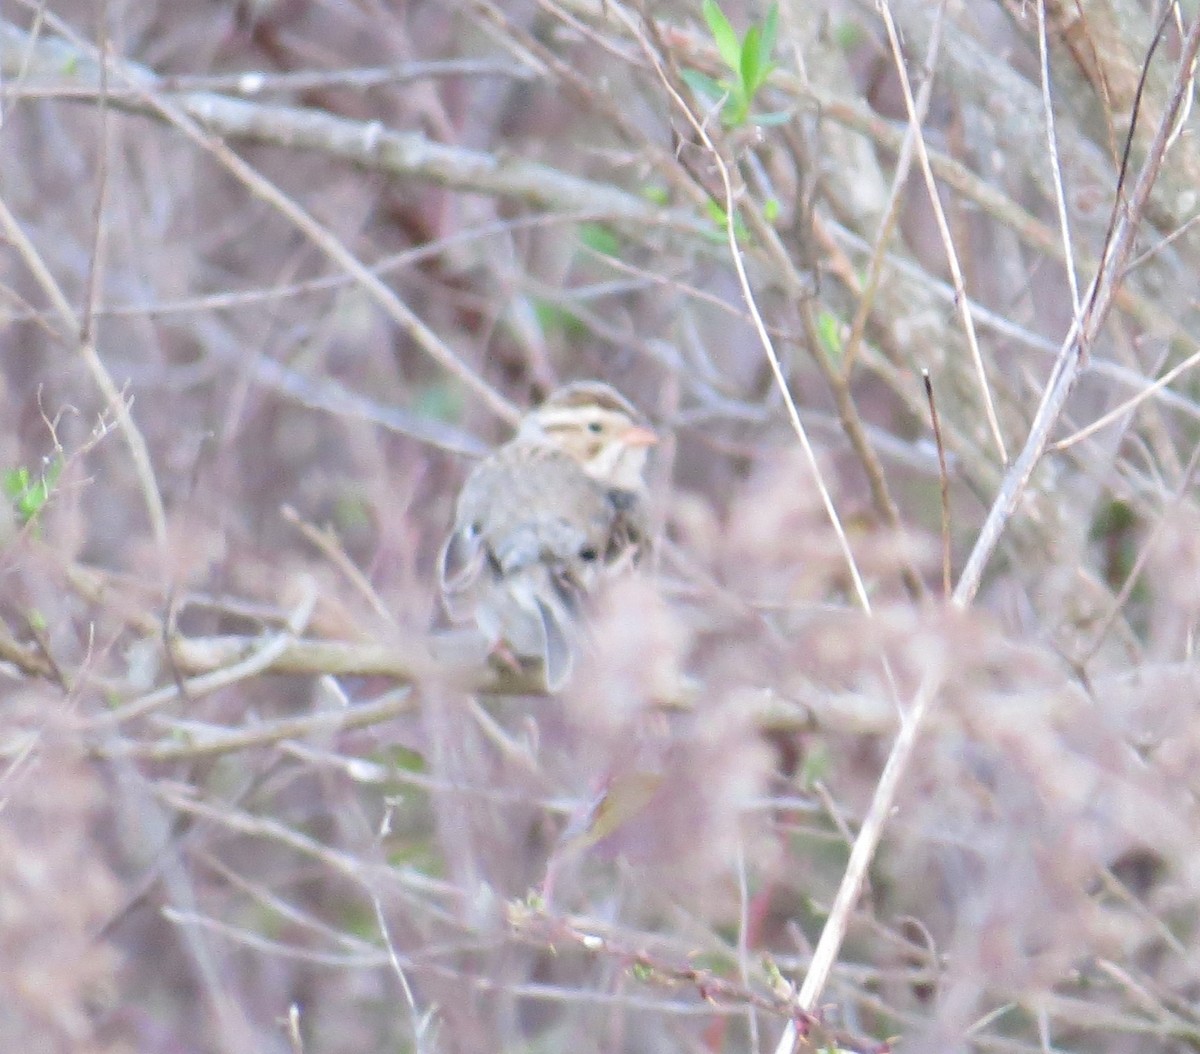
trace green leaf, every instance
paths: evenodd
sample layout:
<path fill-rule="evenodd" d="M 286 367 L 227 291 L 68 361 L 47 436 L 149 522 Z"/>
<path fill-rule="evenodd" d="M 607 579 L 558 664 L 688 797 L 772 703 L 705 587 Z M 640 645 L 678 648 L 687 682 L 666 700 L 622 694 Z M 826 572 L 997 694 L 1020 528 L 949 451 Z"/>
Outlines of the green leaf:
<path fill-rule="evenodd" d="M 340 535 L 368 528 L 372 524 L 371 510 L 366 500 L 362 497 L 355 494 L 343 494 L 335 500 L 333 511 L 333 522 Z"/>
<path fill-rule="evenodd" d="M 772 62 L 767 61 L 759 64 L 758 74 L 759 80 L 753 87 L 753 92 L 756 94 L 766 83 L 771 73 L 777 68 L 777 64 Z"/>
<path fill-rule="evenodd" d="M 455 422 L 461 420 L 464 401 L 460 389 L 456 386 L 444 383 L 434 382 L 418 390 L 414 408 L 417 413 L 444 421 Z"/>
<path fill-rule="evenodd" d="M 728 67 L 735 73 L 739 70 L 741 47 L 736 33 L 718 4 L 713 0 L 704 0 L 702 8 L 703 16 L 709 28 L 720 55 Z"/>
<path fill-rule="evenodd" d="M 747 31 L 741 50 L 739 71 L 741 79 L 741 86 L 747 98 L 752 98 L 759 84 L 760 62 L 760 50 L 761 30 L 756 26 L 751 26 Z"/>
<path fill-rule="evenodd" d="M 22 465 L 17 468 L 6 471 L 3 478 L 3 487 L 5 495 L 15 501 L 29 488 L 29 476 L 28 469 Z"/>
<path fill-rule="evenodd" d="M 761 37 L 760 54 L 760 66 L 775 68 L 770 63 L 770 58 L 774 51 L 777 39 L 778 23 L 778 3 L 772 3 L 764 20 Z"/>
<path fill-rule="evenodd" d="M 820 311 L 817 318 L 817 330 L 822 344 L 832 359 L 838 360 L 842 357 L 843 351 L 842 331 L 841 323 L 836 316 L 827 311 Z"/>
<path fill-rule="evenodd" d="M 857 22 L 845 21 L 834 27 L 832 35 L 834 42 L 841 51 L 848 52 L 859 46 L 864 36 L 861 26 Z"/>
<path fill-rule="evenodd" d="M 666 188 L 659 185 L 648 184 L 641 189 L 641 195 L 645 200 L 654 204 L 667 205 L 670 199 L 669 194 Z"/>
<path fill-rule="evenodd" d="M 780 204 L 777 198 L 770 198 L 763 202 L 762 212 L 764 220 L 770 224 L 774 224 L 778 218 L 780 210 Z"/>
<path fill-rule="evenodd" d="M 599 254 L 615 258 L 620 256 L 620 241 L 616 234 L 609 228 L 601 224 L 592 222 L 586 222 L 581 224 L 579 233 L 580 241 L 590 249 Z"/>
<path fill-rule="evenodd" d="M 740 80 L 733 82 L 721 82 L 728 90 L 726 101 L 721 112 L 721 121 L 724 126 L 730 128 L 740 127 L 745 124 L 749 115 L 750 101 Z"/>
<path fill-rule="evenodd" d="M 804 760 L 798 781 L 801 787 L 809 788 L 817 781 L 825 778 L 831 768 L 831 759 L 828 749 L 822 745 L 813 749 Z"/>
<path fill-rule="evenodd" d="M 660 772 L 631 771 L 614 778 L 591 804 L 587 814 L 573 819 L 562 839 L 562 844 L 575 850 L 593 845 L 607 837 L 644 809 L 658 793 L 663 783 L 664 775 Z"/>
<path fill-rule="evenodd" d="M 760 114 L 756 114 L 754 118 L 754 124 L 760 126 L 778 126 L 788 123 L 792 118 L 793 114 L 786 111 L 775 111 L 770 113 Z"/>
<path fill-rule="evenodd" d="M 786 991 L 789 986 L 787 981 L 775 960 L 768 954 L 764 954 L 762 961 L 762 967 L 766 976 L 768 984 L 777 992 Z"/>
<path fill-rule="evenodd" d="M 26 466 L 20 466 L 6 471 L 0 481 L 5 496 L 9 498 L 22 524 L 28 523 L 39 514 L 48 501 L 64 466 L 60 457 L 55 456 L 47 461 L 45 471 L 36 479 Z"/>
<path fill-rule="evenodd" d="M 688 69 L 683 69 L 680 76 L 696 95 L 714 102 L 719 100 L 728 94 L 727 90 L 714 79 L 696 70 Z"/>
<path fill-rule="evenodd" d="M 419 752 L 410 748 L 399 745 L 392 745 L 388 754 L 389 763 L 397 769 L 409 773 L 424 773 L 428 771 L 428 764 L 424 756 Z"/>
<path fill-rule="evenodd" d="M 717 976 L 728 978 L 736 976 L 738 968 L 737 961 L 729 955 L 718 950 L 707 952 L 692 953 L 688 957 L 689 965 L 696 970 L 703 970 Z M 736 939 L 734 933 L 730 932 L 729 939 Z"/>
<path fill-rule="evenodd" d="M 719 238 L 723 239 L 726 235 L 727 227 L 727 218 L 726 211 L 716 202 L 710 199 L 705 203 L 705 209 L 709 217 L 720 230 Z M 742 241 L 749 239 L 749 230 L 741 218 L 735 214 L 734 219 L 734 232 L 737 240 Z"/>
<path fill-rule="evenodd" d="M 573 340 L 582 338 L 587 332 L 587 327 L 581 319 L 563 306 L 544 300 L 535 300 L 534 305 L 534 314 L 544 332 L 562 334 L 565 338 Z"/>
<path fill-rule="evenodd" d="M 1130 530 L 1137 525 L 1137 515 L 1132 505 L 1122 500 L 1114 499 L 1101 507 L 1095 516 L 1089 531 L 1090 540 L 1106 539 L 1116 533 Z"/>
<path fill-rule="evenodd" d="M 635 961 L 631 967 L 631 972 L 634 979 L 642 983 L 648 983 L 652 981 L 654 977 L 654 972 L 648 964 Z"/>

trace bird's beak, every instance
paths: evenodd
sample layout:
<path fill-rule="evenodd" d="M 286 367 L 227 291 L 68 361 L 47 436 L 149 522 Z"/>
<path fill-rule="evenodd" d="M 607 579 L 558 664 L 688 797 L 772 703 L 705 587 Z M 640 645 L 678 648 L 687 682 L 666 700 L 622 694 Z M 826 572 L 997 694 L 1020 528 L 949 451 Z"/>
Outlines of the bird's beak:
<path fill-rule="evenodd" d="M 627 446 L 636 448 L 653 446 L 659 442 L 659 435 L 647 426 L 634 425 L 627 430 L 622 438 L 623 443 Z"/>

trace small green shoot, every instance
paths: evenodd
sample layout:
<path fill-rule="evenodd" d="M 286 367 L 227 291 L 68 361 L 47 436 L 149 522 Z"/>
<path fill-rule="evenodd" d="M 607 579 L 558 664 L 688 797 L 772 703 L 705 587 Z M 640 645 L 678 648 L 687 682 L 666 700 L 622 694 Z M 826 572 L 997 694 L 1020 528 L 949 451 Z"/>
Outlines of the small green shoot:
<path fill-rule="evenodd" d="M 413 410 L 419 414 L 439 420 L 453 422 L 461 419 L 464 401 L 460 389 L 449 384 L 434 382 L 418 390 Z"/>
<path fill-rule="evenodd" d="M 580 339 L 588 333 L 585 323 L 577 316 L 561 305 L 546 300 L 538 299 L 533 302 L 535 316 L 543 332 L 547 334 L 560 334 L 568 340 Z"/>
<path fill-rule="evenodd" d="M 0 479 L 0 485 L 13 507 L 22 525 L 27 524 L 37 517 L 49 500 L 62 470 L 62 460 L 55 456 L 47 461 L 45 470 L 37 477 L 25 465 L 7 470 Z"/>
<path fill-rule="evenodd" d="M 653 981 L 654 977 L 654 971 L 651 966 L 643 962 L 634 961 L 631 966 L 631 972 L 634 979 L 641 983 L 649 983 Z"/>
<path fill-rule="evenodd" d="M 762 960 L 762 965 L 768 984 L 777 995 L 791 995 L 792 987 L 783 974 L 775 960 L 769 955 L 765 955 Z"/>
<path fill-rule="evenodd" d="M 836 364 L 840 362 L 844 354 L 843 329 L 841 321 L 833 314 L 824 310 L 819 312 L 817 319 L 817 331 L 822 345 L 830 360 Z"/>
<path fill-rule="evenodd" d="M 598 254 L 615 258 L 620 256 L 620 240 L 611 228 L 598 223 L 590 222 L 581 223 L 579 234 L 580 241 L 587 247 Z"/>
<path fill-rule="evenodd" d="M 1118 590 L 1132 572 L 1137 561 L 1138 547 L 1138 516 L 1134 506 L 1120 499 L 1114 499 L 1099 508 L 1089 530 L 1089 539 L 1102 544 L 1104 579 L 1113 588 Z M 1134 588 L 1134 596 L 1140 599 L 1146 598 L 1146 585 L 1140 582 Z"/>
<path fill-rule="evenodd" d="M 368 528 L 371 524 L 372 520 L 370 508 L 365 499 L 358 495 L 349 493 L 339 496 L 335 501 L 332 519 L 339 533 L 343 534 Z"/>
<path fill-rule="evenodd" d="M 684 78 L 693 90 L 715 101 L 722 100 L 721 121 L 727 127 L 738 127 L 749 123 L 751 108 L 757 95 L 776 66 L 771 60 L 778 31 L 778 4 L 772 4 L 761 25 L 752 25 L 740 39 L 716 0 L 704 0 L 702 12 L 718 52 L 730 75 L 716 81 L 696 71 L 685 71 Z M 768 123 L 773 123 L 780 115 L 768 115 Z M 763 123 L 763 118 L 756 118 L 756 123 Z"/>
<path fill-rule="evenodd" d="M 844 52 L 849 52 L 855 49 L 863 42 L 864 34 L 861 25 L 852 21 L 843 21 L 834 27 L 832 37 L 837 47 Z"/>
<path fill-rule="evenodd" d="M 727 211 L 714 201 L 708 200 L 705 206 L 708 216 L 719 230 L 721 239 L 724 239 L 727 223 Z M 749 230 L 740 217 L 734 216 L 734 231 L 736 237 L 740 242 L 749 238 Z"/>
<path fill-rule="evenodd" d="M 805 788 L 809 788 L 826 777 L 831 767 L 831 760 L 828 750 L 821 746 L 813 748 L 804 760 L 799 777 L 799 785 Z"/>
<path fill-rule="evenodd" d="M 711 951 L 690 954 L 688 958 L 689 966 L 696 970 L 703 970 L 715 976 L 727 978 L 736 976 L 738 967 L 735 959 L 725 952 L 715 949 Z"/>

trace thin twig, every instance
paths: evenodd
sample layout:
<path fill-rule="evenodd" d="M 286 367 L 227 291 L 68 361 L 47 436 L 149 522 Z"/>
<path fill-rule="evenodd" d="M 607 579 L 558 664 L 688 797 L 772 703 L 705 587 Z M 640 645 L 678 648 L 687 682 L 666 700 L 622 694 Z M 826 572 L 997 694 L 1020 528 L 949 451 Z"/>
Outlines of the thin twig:
<path fill-rule="evenodd" d="M 913 97 L 901 46 L 887 0 L 878 0 L 877 8 L 884 22 L 909 120 L 916 130 L 915 144 L 931 207 L 941 238 L 956 294 L 956 304 L 975 368 L 989 425 L 1003 465 L 1007 465 L 1009 460 L 970 312 L 967 307 L 965 286 L 957 254 L 939 194 L 919 121 L 919 113 Z M 940 24 L 946 0 L 940 0 L 936 24 Z"/>
<path fill-rule="evenodd" d="M 923 80 L 916 103 L 916 120 L 907 123 L 886 202 L 872 243 L 866 276 L 845 347 L 842 374 L 849 379 L 860 351 L 887 257 L 887 253 L 900 217 L 901 195 L 907 183 L 915 150 L 915 141 L 926 118 L 935 79 L 931 74 Z M 944 15 L 944 3 L 939 8 L 934 30 L 925 56 L 924 69 L 931 71 L 935 68 L 941 36 L 940 29 Z"/>
<path fill-rule="evenodd" d="M 412 712 L 417 703 L 410 686 L 405 686 L 369 703 L 359 703 L 351 707 L 256 724 L 247 728 L 213 730 L 202 734 L 192 729 L 181 735 L 173 734 L 169 740 L 154 742 L 125 741 L 98 749 L 97 754 L 104 757 L 126 756 L 159 762 L 189 760 L 218 756 L 294 740 L 370 727 Z"/>
<path fill-rule="evenodd" d="M 1063 254 L 1074 314 L 1078 314 L 1081 308 L 1073 249 L 1060 161 L 1058 154 L 1058 143 L 1052 101 L 1045 15 L 1045 0 L 1037 0 L 1038 40 L 1041 86 L 1045 116 L 1049 158 L 1063 247 Z"/>
<path fill-rule="evenodd" d="M 922 369 L 922 375 L 929 408 L 931 424 L 937 450 L 940 482 L 942 553 L 943 559 L 943 596 L 948 600 L 952 590 L 952 575 L 949 494 L 947 462 L 939 417 L 931 379 L 928 369 Z"/>
<path fill-rule="evenodd" d="M 321 530 L 303 520 L 293 506 L 285 505 L 281 511 L 283 519 L 297 528 L 305 539 L 318 549 L 333 566 L 348 580 L 355 589 L 371 606 L 372 610 L 388 625 L 395 625 L 395 617 L 362 572 L 352 561 L 331 529 Z"/>
<path fill-rule="evenodd" d="M 1101 416 L 1083 428 L 1052 444 L 1050 448 L 1055 451 L 1062 451 L 1089 437 L 1130 412 L 1141 403 L 1169 385 L 1179 376 L 1200 362 L 1200 351 L 1198 351 L 1145 387 L 1142 391 Z"/>

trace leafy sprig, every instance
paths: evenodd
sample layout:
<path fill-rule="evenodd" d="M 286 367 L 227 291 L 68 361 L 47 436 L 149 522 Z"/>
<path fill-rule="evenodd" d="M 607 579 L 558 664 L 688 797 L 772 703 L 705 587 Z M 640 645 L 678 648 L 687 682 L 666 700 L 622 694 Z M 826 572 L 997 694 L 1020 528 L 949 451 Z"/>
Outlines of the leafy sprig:
<path fill-rule="evenodd" d="M 737 127 L 750 123 L 752 103 L 777 65 L 770 59 L 776 43 L 778 24 L 778 5 L 772 3 L 761 25 L 751 25 L 741 39 L 716 0 L 704 0 L 702 12 L 718 52 L 730 75 L 717 80 L 695 70 L 685 70 L 683 74 L 685 80 L 693 90 L 715 101 L 721 101 L 721 121 L 727 127 Z M 778 123 L 787 119 L 787 114 L 763 114 L 754 116 L 754 124 Z"/>

